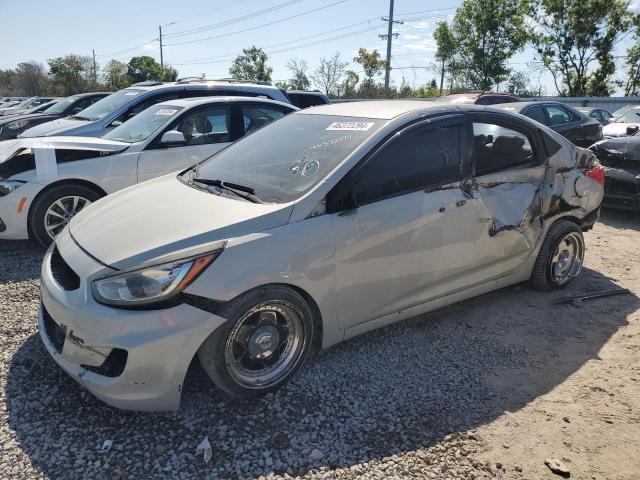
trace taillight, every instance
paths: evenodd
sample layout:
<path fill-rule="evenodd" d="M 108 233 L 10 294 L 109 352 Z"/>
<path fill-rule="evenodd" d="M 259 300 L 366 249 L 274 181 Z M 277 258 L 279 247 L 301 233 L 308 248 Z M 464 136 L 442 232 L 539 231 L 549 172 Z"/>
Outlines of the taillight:
<path fill-rule="evenodd" d="M 605 183 L 605 171 L 604 167 L 598 165 L 586 171 L 585 175 L 596 182 L 602 185 Z"/>

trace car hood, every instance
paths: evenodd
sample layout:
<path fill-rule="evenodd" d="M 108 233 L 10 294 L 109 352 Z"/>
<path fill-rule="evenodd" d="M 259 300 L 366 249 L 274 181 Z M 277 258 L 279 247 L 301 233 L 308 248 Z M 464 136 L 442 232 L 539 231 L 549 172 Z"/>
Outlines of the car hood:
<path fill-rule="evenodd" d="M 609 137 L 614 137 L 627 136 L 626 131 L 627 127 L 636 127 L 640 126 L 640 123 L 618 123 L 614 122 L 604 126 L 603 129 L 603 135 Z"/>
<path fill-rule="evenodd" d="M 87 158 L 108 154 L 118 153 L 128 148 L 130 144 L 118 141 L 89 137 L 70 137 L 32 138 L 7 140 L 0 142 L 0 178 L 7 178 L 23 172 L 35 169 L 38 177 L 54 175 L 57 164 L 64 160 L 56 154 L 58 150 L 71 150 L 88 152 Z M 15 156 L 16 153 L 25 149 L 33 149 L 52 150 L 56 153 L 52 156 L 42 155 L 37 151 L 35 156 Z"/>
<path fill-rule="evenodd" d="M 35 126 L 23 132 L 19 135 L 19 138 L 26 138 L 48 136 L 60 135 L 67 131 L 68 131 L 94 123 L 90 121 L 80 120 L 75 120 L 67 118 L 63 118 Z"/>
<path fill-rule="evenodd" d="M 234 197 L 213 194 L 190 186 L 180 181 L 175 173 L 121 190 L 87 207 L 71 220 L 69 227 L 72 237 L 83 250 L 101 262 L 117 269 L 127 269 L 150 264 L 170 261 L 219 248 L 229 239 L 256 233 L 285 224 L 289 221 L 293 204 L 256 204 Z"/>
<path fill-rule="evenodd" d="M 4 116 L 0 117 L 0 125 L 6 124 L 15 121 L 35 119 L 42 120 L 55 120 L 61 116 L 55 114 L 37 113 L 33 113 L 31 114 L 20 114 L 8 116 Z"/>

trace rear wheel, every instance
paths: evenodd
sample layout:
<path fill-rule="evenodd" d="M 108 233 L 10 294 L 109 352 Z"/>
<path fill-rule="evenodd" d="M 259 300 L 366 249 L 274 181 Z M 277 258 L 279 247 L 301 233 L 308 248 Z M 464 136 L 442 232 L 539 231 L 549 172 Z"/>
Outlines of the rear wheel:
<path fill-rule="evenodd" d="M 585 248 L 583 235 L 581 230 L 575 223 L 565 220 L 557 220 L 550 228 L 537 257 L 531 277 L 531 281 L 534 287 L 539 290 L 548 291 L 565 287 L 581 272 L 584 256 Z"/>
<path fill-rule="evenodd" d="M 219 315 L 229 320 L 211 334 L 198 351 L 198 357 L 202 367 L 214 383 L 230 395 L 240 397 L 256 397 L 275 390 L 288 381 L 303 362 L 309 351 L 313 334 L 312 314 L 305 300 L 295 291 L 283 286 L 261 287 L 250 291 L 225 305 Z"/>
<path fill-rule="evenodd" d="M 94 190 L 83 185 L 71 184 L 63 184 L 52 188 L 36 199 L 31 208 L 29 221 L 30 231 L 36 241 L 45 247 L 51 244 L 56 236 L 62 231 L 73 217 L 88 205 L 102 197 Z"/>

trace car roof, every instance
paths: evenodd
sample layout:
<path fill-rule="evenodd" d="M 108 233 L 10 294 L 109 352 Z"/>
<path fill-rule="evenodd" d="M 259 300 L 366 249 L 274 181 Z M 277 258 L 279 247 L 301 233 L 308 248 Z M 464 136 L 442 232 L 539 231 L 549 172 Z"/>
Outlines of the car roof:
<path fill-rule="evenodd" d="M 126 87 L 126 89 L 134 89 L 146 91 L 159 90 L 165 89 L 169 90 L 177 88 L 196 89 L 204 87 L 209 88 L 232 89 L 240 87 L 250 88 L 257 91 L 262 90 L 280 90 L 273 85 L 260 83 L 239 81 L 215 80 L 204 80 L 198 81 L 192 80 L 190 81 L 164 82 L 143 82 Z"/>
<path fill-rule="evenodd" d="M 469 110 L 486 111 L 485 106 L 465 105 L 456 105 L 449 102 L 422 100 L 380 100 L 378 101 L 364 101 L 335 103 L 313 107 L 307 109 L 301 110 L 298 114 L 342 116 L 381 119 L 391 119 L 406 113 L 418 111 L 423 111 L 426 113 L 432 111 L 445 109 L 451 111 L 464 109 Z"/>
<path fill-rule="evenodd" d="M 324 93 L 316 91 L 295 90 L 286 90 L 286 93 L 310 95 L 316 96 L 327 97 Z"/>
<path fill-rule="evenodd" d="M 250 96 L 207 96 L 203 97 L 195 97 L 191 98 L 168 100 L 155 105 L 167 105 L 183 107 L 190 107 L 215 103 L 233 103 L 240 102 L 263 103 L 267 105 L 276 105 L 286 107 L 296 111 L 298 108 L 291 104 L 273 100 Z"/>

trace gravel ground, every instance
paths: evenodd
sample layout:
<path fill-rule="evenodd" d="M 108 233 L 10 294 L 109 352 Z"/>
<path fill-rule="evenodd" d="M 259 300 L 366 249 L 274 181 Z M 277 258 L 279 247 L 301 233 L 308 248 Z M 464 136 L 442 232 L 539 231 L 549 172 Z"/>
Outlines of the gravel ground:
<path fill-rule="evenodd" d="M 189 372 L 180 412 L 161 414 L 125 412 L 108 407 L 84 391 L 49 359 L 37 336 L 38 276 L 42 252 L 26 242 L 0 242 L 0 478 L 89 478 L 112 479 L 168 478 L 283 478 L 346 479 L 427 478 L 438 479 L 499 478 L 534 479 L 557 478 L 543 462 L 557 458 L 577 478 L 639 479 L 640 463 L 636 450 L 640 437 L 639 299 L 640 291 L 640 218 L 609 212 L 587 237 L 586 271 L 566 292 L 538 293 L 524 285 L 507 288 L 353 339 L 315 356 L 287 387 L 258 401 L 231 401 L 215 388 L 195 364 Z M 617 285 L 632 289 L 633 294 L 571 305 L 556 306 L 552 301 L 567 294 L 600 291 Z M 213 455 L 207 464 L 197 446 L 208 437 Z M 106 453 L 99 452 L 108 439 L 114 445 Z"/>

